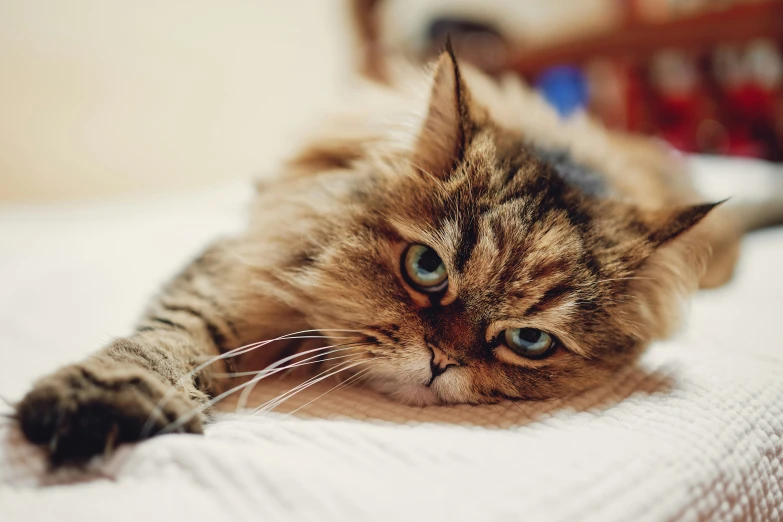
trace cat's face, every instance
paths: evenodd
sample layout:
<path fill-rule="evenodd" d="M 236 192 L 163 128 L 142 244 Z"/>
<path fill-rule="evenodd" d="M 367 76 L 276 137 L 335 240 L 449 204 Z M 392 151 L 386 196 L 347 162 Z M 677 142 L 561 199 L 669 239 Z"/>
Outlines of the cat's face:
<path fill-rule="evenodd" d="M 706 206 L 666 213 L 645 213 L 629 205 L 597 198 L 566 182 L 553 167 L 525 145 L 521 136 L 514 136 L 488 122 L 466 121 L 465 90 L 450 54 L 438 66 L 429 116 L 416 149 L 408 160 L 365 162 L 359 168 L 364 170 L 341 230 L 310 268 L 319 290 L 311 314 L 314 324 L 363 331 L 361 350 L 370 384 L 395 398 L 413 404 L 490 402 L 502 397 L 532 399 L 556 397 L 592 386 L 634 359 L 647 341 L 658 333 L 641 317 L 666 299 L 633 282 L 656 249 L 693 225 L 710 209 Z"/>

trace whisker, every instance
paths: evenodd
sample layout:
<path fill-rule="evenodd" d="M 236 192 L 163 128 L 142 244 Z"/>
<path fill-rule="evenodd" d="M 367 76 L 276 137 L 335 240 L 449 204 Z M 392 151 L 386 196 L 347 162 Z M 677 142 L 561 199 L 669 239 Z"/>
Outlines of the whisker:
<path fill-rule="evenodd" d="M 323 371 L 313 376 L 291 389 L 287 390 L 273 399 L 271 399 L 252 410 L 251 416 L 276 401 L 280 400 L 286 395 L 303 388 L 313 383 L 318 378 L 334 370 L 342 365 L 349 364 L 356 360 L 351 360 L 345 361 Z"/>
<path fill-rule="evenodd" d="M 204 364 L 211 364 L 211 363 L 221 359 L 239 356 L 271 343 L 272 342 L 282 340 L 320 339 L 354 339 L 357 337 L 337 337 L 321 335 L 314 335 L 312 336 L 283 336 L 273 339 L 249 344 L 223 353 L 217 356 L 202 356 L 208 361 Z"/>
<path fill-rule="evenodd" d="M 353 361 L 347 361 L 340 364 L 349 364 L 349 365 L 331 372 L 325 375 L 326 371 L 316 376 L 273 399 L 253 410 L 251 416 L 260 413 L 264 413 L 273 409 L 300 392 L 313 385 L 341 372 L 370 361 L 362 360 L 357 362 Z"/>
<path fill-rule="evenodd" d="M 147 437 L 153 425 L 154 419 L 156 415 L 162 413 L 161 408 L 169 400 L 179 391 L 183 384 L 189 380 L 195 375 L 216 361 L 243 354 L 276 341 L 288 339 L 296 339 L 299 334 L 318 332 L 321 330 L 304 330 L 283 335 L 273 339 L 249 344 L 228 351 L 218 355 L 201 364 L 180 378 L 172 388 L 167 391 L 164 395 L 157 403 L 145 422 L 140 433 L 142 439 Z M 362 333 L 355 330 L 340 330 L 346 332 Z"/>
<path fill-rule="evenodd" d="M 356 347 L 356 344 L 350 344 L 348 345 L 333 345 L 322 348 L 318 348 L 295 354 L 280 360 L 268 366 L 247 383 L 243 385 L 244 389 L 237 402 L 236 411 L 243 410 L 248 399 L 253 390 L 259 381 L 271 374 L 270 370 L 276 369 L 283 363 L 309 353 L 320 350 L 337 348 L 326 353 L 320 353 L 298 362 L 303 362 L 307 361 L 335 353 L 339 351 L 345 351 Z M 277 369 L 273 374 L 279 371 L 283 371 L 287 368 Z"/>
<path fill-rule="evenodd" d="M 272 339 L 248 344 L 228 351 L 211 358 L 194 369 L 180 379 L 180 381 L 191 377 L 209 365 L 216 361 L 240 355 L 256 349 L 276 341 L 285 340 L 312 339 L 310 338 L 318 339 L 320 338 L 329 339 L 329 337 L 321 335 L 313 336 L 300 336 L 299 334 L 314 332 L 320 332 L 320 330 L 303 330 L 303 331 L 286 334 Z M 342 330 L 348 332 L 362 333 L 357 330 Z M 350 339 L 354 337 L 338 337 L 342 339 Z"/>
<path fill-rule="evenodd" d="M 278 366 L 290 359 L 316 351 L 332 348 L 334 346 L 326 346 L 328 347 L 317 348 L 293 355 L 277 362 L 269 366 L 248 382 L 243 383 L 216 396 L 205 403 L 194 408 L 171 423 L 162 429 L 160 433 L 167 433 L 180 427 L 194 416 L 213 406 L 225 398 L 240 390 L 247 390 L 248 387 L 256 385 L 261 379 L 283 370 L 272 371 Z M 353 346 L 345 348 L 341 348 L 335 351 L 347 350 L 353 348 Z M 236 410 L 241 409 L 238 404 Z M 245 396 L 245 403 L 248 397 Z M 241 406 L 244 408 L 244 401 Z"/>
<path fill-rule="evenodd" d="M 306 364 L 320 364 L 327 359 L 321 359 L 334 353 L 340 350 L 338 350 L 317 354 L 304 360 L 309 361 L 312 359 L 316 359 L 311 363 Z M 284 372 L 281 378 L 284 378 L 297 368 L 297 363 L 294 363 L 285 367 L 279 368 L 280 371 Z M 346 343 L 343 345 L 337 345 L 340 347 L 352 347 L 356 346 L 356 343 Z M 349 354 L 344 356 L 339 356 L 339 358 L 352 357 L 357 354 Z"/>
<path fill-rule="evenodd" d="M 0 400 L 8 406 L 15 409 L 16 408 L 15 404 L 10 401 L 9 399 L 2 395 L 0 395 Z"/>
<path fill-rule="evenodd" d="M 347 387 L 351 383 L 358 381 L 361 376 L 373 368 L 366 368 L 359 371 L 344 381 L 331 388 L 322 394 L 303 405 L 288 413 L 287 415 L 292 415 L 326 395 L 343 387 Z"/>
<path fill-rule="evenodd" d="M 275 373 L 283 371 L 295 369 L 297 367 L 313 364 L 321 363 L 327 361 L 341 359 L 354 356 L 354 354 L 348 355 L 338 356 L 312 361 L 309 360 L 311 359 L 324 356 L 334 352 L 329 352 L 326 354 L 319 354 L 303 361 L 300 361 L 274 370 L 269 373 Z M 213 374 L 214 377 L 221 378 L 234 378 L 254 376 L 264 372 L 267 370 L 253 370 L 255 371 L 250 371 L 227 373 L 219 373 Z"/>

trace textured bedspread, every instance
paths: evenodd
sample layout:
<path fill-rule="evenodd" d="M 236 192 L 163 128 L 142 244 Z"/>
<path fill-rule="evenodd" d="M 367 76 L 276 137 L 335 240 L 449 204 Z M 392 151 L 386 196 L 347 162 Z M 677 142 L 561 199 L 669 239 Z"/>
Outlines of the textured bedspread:
<path fill-rule="evenodd" d="M 252 418 L 228 413 L 208 428 L 206 437 L 173 434 L 119 450 L 110 459 L 92 465 L 88 474 L 47 473 L 40 451 L 22 441 L 12 422 L 0 419 L 0 517 L 3 521 L 208 520 L 565 520 L 783 520 L 783 230 L 760 233 L 746 241 L 746 254 L 735 281 L 727 288 L 698 295 L 687 326 L 678 338 L 652 347 L 639 365 L 607 385 L 566 402 L 506 403 L 483 407 L 471 406 L 408 408 L 366 391 L 351 388 L 331 393 L 292 415 L 286 415 L 329 389 L 311 389 L 292 398 L 280 412 Z M 232 185 L 186 197 L 76 206 L 0 207 L 0 397 L 17 400 L 37 375 L 92 351 L 110 337 L 127 331 L 150 292 L 208 239 L 237 225 L 249 189 Z M 728 168 L 748 174 L 764 165 L 708 162 L 696 164 L 710 174 Z M 274 382 L 258 390 L 256 402 L 283 392 L 286 383 Z"/>

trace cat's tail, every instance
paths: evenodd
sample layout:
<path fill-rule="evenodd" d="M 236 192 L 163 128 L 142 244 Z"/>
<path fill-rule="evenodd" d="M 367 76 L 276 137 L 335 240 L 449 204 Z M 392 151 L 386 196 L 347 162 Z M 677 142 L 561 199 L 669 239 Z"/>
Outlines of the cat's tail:
<path fill-rule="evenodd" d="M 764 201 L 739 203 L 726 208 L 730 211 L 735 221 L 739 223 L 740 229 L 747 233 L 756 230 L 769 227 L 783 225 L 783 198 L 779 194 L 777 198 L 770 198 Z"/>
<path fill-rule="evenodd" d="M 689 168 L 701 199 L 708 201 L 726 201 L 714 210 L 701 228 L 702 237 L 706 240 L 712 253 L 707 268 L 700 281 L 701 288 L 713 288 L 721 286 L 731 279 L 739 260 L 741 239 L 746 234 L 758 229 L 783 224 L 783 165 L 755 160 L 723 157 L 691 156 L 689 160 Z"/>
<path fill-rule="evenodd" d="M 699 191 L 709 199 L 714 200 L 728 199 L 721 210 L 734 224 L 742 234 L 769 227 L 783 225 L 783 165 L 750 159 L 706 157 L 702 156 L 691 159 L 691 166 Z"/>

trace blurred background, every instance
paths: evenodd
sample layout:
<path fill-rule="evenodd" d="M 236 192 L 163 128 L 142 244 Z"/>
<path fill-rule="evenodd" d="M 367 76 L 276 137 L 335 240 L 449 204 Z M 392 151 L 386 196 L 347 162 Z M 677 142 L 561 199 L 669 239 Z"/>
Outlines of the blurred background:
<path fill-rule="evenodd" d="M 356 53 L 348 1 L 299 0 L 295 2 L 179 0 L 134 0 L 0 0 L 0 201 L 39 201 L 89 199 L 137 193 L 163 193 L 212 185 L 271 169 L 295 143 L 297 132 L 312 123 L 347 90 Z M 422 61 L 441 48 L 447 34 L 451 34 L 458 54 L 493 75 L 511 72 L 534 84 L 565 118 L 581 110 L 594 114 L 609 127 L 657 135 L 683 151 L 783 161 L 783 0 L 387 0 L 376 7 L 383 46 Z M 375 0 L 357 0 L 371 6 Z"/>

